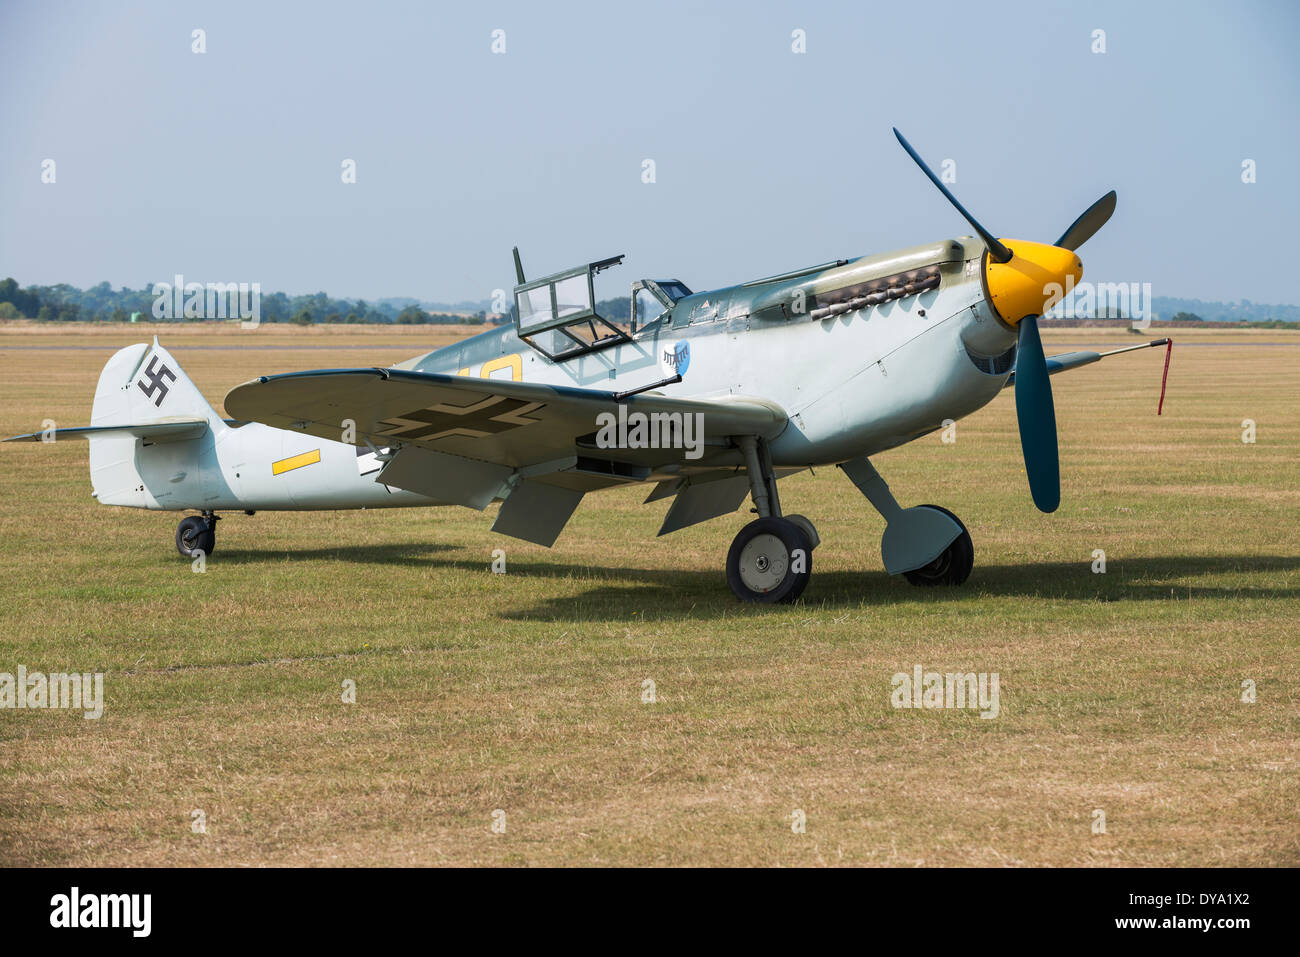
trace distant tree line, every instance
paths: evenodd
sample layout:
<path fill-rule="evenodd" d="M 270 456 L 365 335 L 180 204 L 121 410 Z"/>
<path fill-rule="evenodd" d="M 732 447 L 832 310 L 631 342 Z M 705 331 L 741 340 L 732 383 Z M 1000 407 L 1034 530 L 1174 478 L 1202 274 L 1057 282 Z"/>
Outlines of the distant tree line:
<path fill-rule="evenodd" d="M 599 301 L 596 306 L 596 313 L 604 318 L 612 320 L 629 321 L 631 300 L 629 296 Z"/>
<path fill-rule="evenodd" d="M 133 313 L 139 313 L 142 321 L 154 321 L 155 296 L 151 284 L 135 291 L 124 286 L 115 291 L 106 281 L 85 290 L 67 284 L 21 287 L 12 277 L 0 281 L 0 319 L 26 318 L 50 321 L 129 321 Z M 468 315 L 426 311 L 411 299 L 387 299 L 375 301 L 334 299 L 323 293 L 295 296 L 276 292 L 260 295 L 260 322 L 378 324 L 483 324 L 487 315 L 482 311 Z"/>
<path fill-rule="evenodd" d="M 1279 321 L 1286 323 L 1300 322 L 1300 306 L 1281 304 L 1260 304 L 1244 299 L 1234 302 L 1219 302 L 1156 296 L 1152 300 L 1153 311 L 1160 318 L 1179 319 L 1179 313 L 1183 313 L 1182 319 L 1198 319 L 1211 322 L 1234 322 L 1263 323 L 1267 327 L 1273 327 Z"/>
<path fill-rule="evenodd" d="M 1213 323 L 1231 322 L 1235 326 L 1246 328 L 1291 329 L 1296 328 L 1300 323 L 1278 319 L 1267 319 L 1263 320 L 1208 320 Z M 1173 323 L 1184 323 L 1207 322 L 1205 318 L 1197 314 L 1184 311 L 1180 311 L 1169 317 L 1169 321 Z"/>
<path fill-rule="evenodd" d="M 145 321 L 153 321 L 155 297 L 152 283 L 135 290 L 124 286 L 115 290 L 106 281 L 84 290 L 67 284 L 21 287 L 13 277 L 0 280 L 0 319 L 28 318 L 49 321 L 128 321 L 135 312 Z M 334 299 L 322 292 L 296 296 L 276 292 L 260 295 L 260 316 L 261 322 L 311 324 L 317 323 L 380 324 L 473 324 L 511 322 L 511 315 L 497 316 L 481 308 L 468 314 L 424 310 L 416 299 L 393 297 L 374 301 Z M 1300 317 L 1300 306 L 1263 305 L 1244 300 L 1234 303 L 1211 303 L 1202 301 L 1155 297 L 1153 303 L 1157 317 L 1171 316 L 1173 320 L 1236 321 L 1244 327 L 1279 328 L 1293 326 Z M 598 302 L 597 313 L 616 322 L 628 320 L 630 299 L 623 297 Z"/>

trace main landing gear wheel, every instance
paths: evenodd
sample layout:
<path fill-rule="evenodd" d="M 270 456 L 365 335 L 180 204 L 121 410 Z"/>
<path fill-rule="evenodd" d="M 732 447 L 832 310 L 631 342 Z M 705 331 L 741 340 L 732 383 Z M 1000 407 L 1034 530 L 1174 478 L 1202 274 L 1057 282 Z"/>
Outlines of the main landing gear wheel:
<path fill-rule="evenodd" d="M 786 603 L 795 601 L 802 593 L 811 577 L 813 549 L 807 534 L 800 525 L 783 518 L 766 517 L 757 519 L 742 529 L 733 542 L 728 553 L 726 569 L 728 583 L 735 595 L 742 601 L 762 603 Z"/>
<path fill-rule="evenodd" d="M 175 539 L 178 552 L 186 558 L 194 558 L 201 550 L 205 557 L 211 555 L 215 544 L 214 524 L 216 520 L 198 516 L 190 516 L 181 521 L 177 527 Z"/>
<path fill-rule="evenodd" d="M 926 566 L 903 573 L 909 583 L 919 586 L 961 585 L 968 579 L 973 567 L 973 544 L 968 531 L 958 517 L 946 509 L 933 505 L 924 505 L 920 508 L 928 508 L 944 513 L 961 527 L 961 534 L 933 561 Z"/>

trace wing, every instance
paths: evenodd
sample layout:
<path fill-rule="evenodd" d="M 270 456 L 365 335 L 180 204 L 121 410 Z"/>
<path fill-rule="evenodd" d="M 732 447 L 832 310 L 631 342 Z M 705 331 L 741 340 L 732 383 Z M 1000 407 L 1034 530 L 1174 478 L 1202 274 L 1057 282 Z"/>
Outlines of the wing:
<path fill-rule="evenodd" d="M 648 393 L 622 398 L 606 391 L 392 369 L 367 368 L 311 371 L 258 378 L 233 389 L 225 398 L 227 412 L 235 417 L 337 441 L 350 437 L 345 431 L 351 425 L 354 444 L 385 450 L 386 465 L 375 480 L 453 503 L 483 509 L 496 498 L 506 499 L 494 529 L 543 544 L 551 544 L 586 491 L 649 479 L 667 466 L 706 466 L 731 454 L 730 436 L 745 434 L 774 438 L 788 423 L 784 411 L 766 400 L 733 398 L 687 399 Z M 639 412 L 682 441 L 653 443 L 656 447 L 602 441 L 602 436 L 630 437 Z"/>

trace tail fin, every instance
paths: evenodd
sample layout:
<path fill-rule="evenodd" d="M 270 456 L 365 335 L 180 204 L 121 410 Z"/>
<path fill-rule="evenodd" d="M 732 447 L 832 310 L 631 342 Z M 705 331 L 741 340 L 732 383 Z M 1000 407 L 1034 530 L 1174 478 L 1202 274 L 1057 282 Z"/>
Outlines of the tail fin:
<path fill-rule="evenodd" d="M 94 494 L 102 504 L 152 508 L 169 507 L 163 502 L 179 495 L 200 479 L 212 455 L 213 439 L 228 428 L 169 352 L 160 346 L 155 338 L 152 344 L 141 343 L 123 348 L 111 357 L 100 374 L 92 410 L 92 427 L 89 431 L 89 461 Z M 198 435 L 182 427 L 170 436 L 166 425 L 189 422 L 202 430 Z"/>
<path fill-rule="evenodd" d="M 215 432 L 223 427 L 222 420 L 167 350 L 159 346 L 156 336 L 152 344 L 141 343 L 123 348 L 111 357 L 101 372 L 92 409 L 92 426 L 116 426 L 161 423 L 204 418 Z"/>

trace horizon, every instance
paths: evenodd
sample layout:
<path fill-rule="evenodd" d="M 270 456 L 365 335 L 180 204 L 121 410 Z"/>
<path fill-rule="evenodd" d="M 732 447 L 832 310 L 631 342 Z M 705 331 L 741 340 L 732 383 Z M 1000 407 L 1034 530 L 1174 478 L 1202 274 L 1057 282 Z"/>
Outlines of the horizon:
<path fill-rule="evenodd" d="M 336 296 L 324 290 L 300 293 L 276 289 L 264 291 L 257 287 L 256 296 L 282 296 L 290 300 L 325 296 L 332 302 L 354 304 L 362 302 L 382 310 L 414 305 L 434 315 L 461 314 L 468 316 L 482 313 L 489 317 L 503 314 L 494 312 L 491 299 L 450 302 L 400 295 L 385 295 L 373 298 Z M 1180 314 L 1189 306 L 1197 307 L 1244 308 L 1252 310 L 1283 310 L 1283 316 L 1252 317 L 1194 316 L 1207 322 L 1237 322 L 1282 321 L 1294 323 L 1300 320 L 1285 317 L 1285 312 L 1300 311 L 1300 307 L 1282 303 L 1264 303 L 1244 298 L 1237 300 L 1204 300 L 1193 297 L 1150 295 L 1147 300 L 1153 317 L 1160 321 L 1166 321 Z M 1102 319 L 1110 320 L 1124 318 L 1100 314 L 1114 308 L 1113 304 L 1098 299 L 1095 306 L 1096 314 L 1076 317 L 1072 312 L 1061 314 L 1070 302 L 1068 293 L 1063 306 L 1048 310 L 1040 319 L 1050 322 Z M 154 293 L 156 286 L 135 288 L 126 285 L 114 288 L 110 285 L 113 295 L 128 294 L 174 297 L 175 285 L 164 293 Z M 64 285 L 84 294 L 107 281 L 102 281 L 90 287 L 79 287 L 64 283 L 47 286 L 19 286 L 24 292 Z M 598 306 L 627 299 L 626 295 L 616 294 L 606 298 L 597 297 Z M 111 321 L 103 319 L 67 319 L 59 318 L 40 321 Z M 177 322 L 196 321 L 179 317 L 169 317 L 155 321 Z M 210 281 L 204 284 L 209 292 L 221 284 Z M 16 277 L 0 277 L 0 282 L 17 281 Z M 1163 312 L 1175 310 L 1173 316 L 1162 317 Z M 1079 288 L 1093 285 L 1084 281 Z"/>

